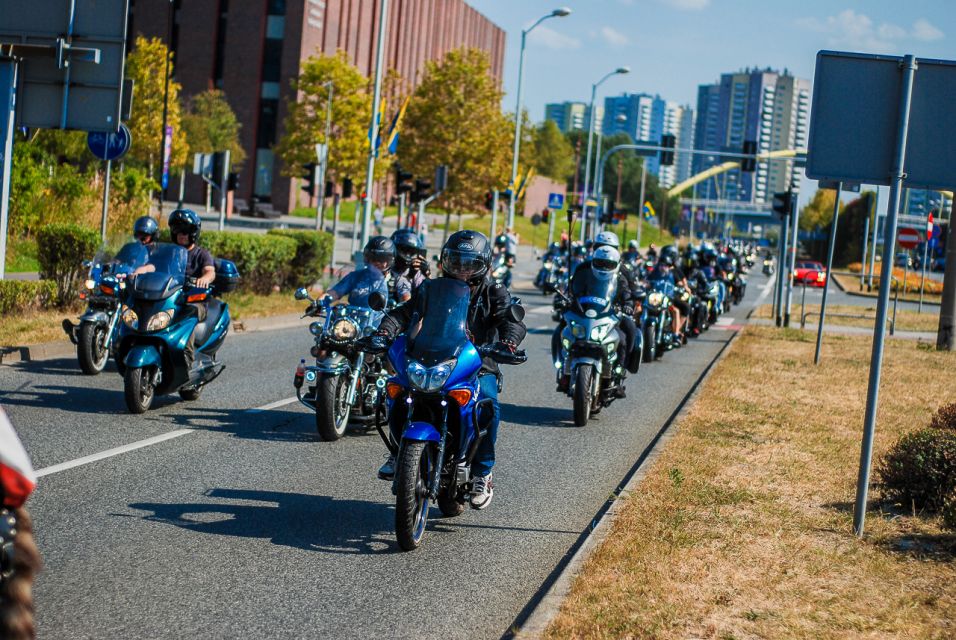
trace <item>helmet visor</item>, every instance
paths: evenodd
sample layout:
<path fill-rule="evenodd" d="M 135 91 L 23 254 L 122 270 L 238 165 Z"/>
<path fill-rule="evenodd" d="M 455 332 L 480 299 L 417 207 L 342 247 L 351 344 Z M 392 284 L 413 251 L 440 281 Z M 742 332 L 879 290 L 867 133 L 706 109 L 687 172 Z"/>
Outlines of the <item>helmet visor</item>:
<path fill-rule="evenodd" d="M 592 268 L 595 270 L 605 272 L 611 272 L 617 267 L 617 263 L 615 261 L 603 259 L 594 259 L 592 262 Z"/>
<path fill-rule="evenodd" d="M 462 251 L 453 249 L 444 251 L 442 258 L 442 271 L 446 274 L 464 280 L 468 280 L 476 276 L 484 274 L 487 269 L 487 265 L 480 255 L 473 251 Z"/>
<path fill-rule="evenodd" d="M 394 262 L 394 253 L 389 251 L 377 250 L 369 250 L 365 252 L 364 256 L 367 262 L 372 263 L 385 263 L 389 269 L 391 268 Z"/>

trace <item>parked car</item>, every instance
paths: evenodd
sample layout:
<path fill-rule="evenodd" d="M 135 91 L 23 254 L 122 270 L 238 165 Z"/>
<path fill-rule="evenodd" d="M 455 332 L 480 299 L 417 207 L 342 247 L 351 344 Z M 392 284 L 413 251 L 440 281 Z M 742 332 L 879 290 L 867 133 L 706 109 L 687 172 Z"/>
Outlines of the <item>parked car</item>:
<path fill-rule="evenodd" d="M 797 261 L 794 276 L 794 284 L 799 285 L 806 284 L 807 286 L 824 287 L 826 283 L 826 269 L 822 263 L 814 261 Z"/>
<path fill-rule="evenodd" d="M 913 262 L 909 255 L 901 252 L 902 253 L 897 253 L 894 259 L 894 266 L 901 268 L 913 268 Z"/>

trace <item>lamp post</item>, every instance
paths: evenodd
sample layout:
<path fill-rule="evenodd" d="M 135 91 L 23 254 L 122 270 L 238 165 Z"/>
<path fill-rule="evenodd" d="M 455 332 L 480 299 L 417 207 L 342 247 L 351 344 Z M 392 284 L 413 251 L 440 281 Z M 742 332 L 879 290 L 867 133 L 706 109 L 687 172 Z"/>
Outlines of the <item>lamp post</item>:
<path fill-rule="evenodd" d="M 373 189 L 375 162 L 378 152 L 376 143 L 382 123 L 378 121 L 381 96 L 384 59 L 384 46 L 388 13 L 388 0 L 381 0 L 380 7 L 377 43 L 376 68 L 374 85 L 370 132 L 369 136 L 370 146 L 365 187 L 365 198 L 363 204 L 361 228 L 361 248 L 366 245 L 369 237 L 371 212 L 373 200 Z"/>
<path fill-rule="evenodd" d="M 563 7 L 541 17 L 527 29 L 522 30 L 519 63 L 515 118 L 515 126 L 513 156 L 511 179 L 512 197 L 510 197 L 507 227 L 513 227 L 515 211 L 515 196 L 520 146 L 521 124 L 521 104 L 524 56 L 527 35 L 543 21 L 553 17 L 564 17 L 571 14 L 571 9 Z"/>
<path fill-rule="evenodd" d="M 592 148 L 594 132 L 596 94 L 598 87 L 611 77 L 615 75 L 629 73 L 630 69 L 625 66 L 608 73 L 592 86 L 592 90 L 589 111 L 589 128 L 588 143 L 586 155 L 585 177 L 580 236 L 580 241 L 583 243 L 586 237 L 586 232 L 588 208 L 588 199 L 590 196 L 590 187 Z"/>
<path fill-rule="evenodd" d="M 320 174 L 317 180 L 318 198 L 318 210 L 316 218 L 316 231 L 321 231 L 324 224 L 325 185 L 327 178 L 330 141 L 330 133 L 332 109 L 333 91 L 333 84 L 332 80 L 328 80 L 320 86 L 328 88 L 328 93 L 326 115 L 325 130 L 324 151 L 319 159 L 320 163 Z"/>

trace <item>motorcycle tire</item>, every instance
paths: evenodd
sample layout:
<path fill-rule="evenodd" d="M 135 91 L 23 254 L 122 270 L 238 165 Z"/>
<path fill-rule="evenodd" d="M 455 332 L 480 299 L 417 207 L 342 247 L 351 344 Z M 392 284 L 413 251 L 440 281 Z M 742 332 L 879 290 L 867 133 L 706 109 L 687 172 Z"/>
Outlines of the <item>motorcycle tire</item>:
<path fill-rule="evenodd" d="M 109 357 L 109 349 L 105 342 L 107 327 L 101 323 L 89 322 L 82 322 L 79 327 L 77 345 L 77 354 L 80 367 L 84 374 L 91 375 L 97 375 L 104 369 Z"/>
<path fill-rule="evenodd" d="M 155 394 L 151 372 L 148 368 L 127 368 L 124 377 L 124 394 L 126 403 L 130 413 L 141 414 L 149 409 L 154 398 Z"/>
<path fill-rule="evenodd" d="M 644 351 L 643 356 L 644 362 L 652 362 L 656 359 L 657 351 L 657 340 L 655 328 L 651 325 L 649 325 L 644 328 Z"/>
<path fill-rule="evenodd" d="M 591 394 L 592 379 L 594 374 L 593 366 L 589 364 L 581 364 L 575 373 L 576 377 L 574 394 L 573 399 L 573 415 L 575 426 L 582 427 L 586 425 L 590 417 L 592 401 Z"/>
<path fill-rule="evenodd" d="M 455 517 L 461 515 L 464 509 L 464 505 L 455 498 L 450 498 L 444 495 L 439 495 L 437 502 L 439 508 L 443 515 L 447 517 Z"/>
<path fill-rule="evenodd" d="M 316 423 L 317 432 L 323 441 L 334 441 L 340 439 L 345 433 L 348 423 L 351 407 L 346 403 L 349 384 L 349 377 L 342 375 L 335 375 L 323 374 L 317 382 Z"/>
<path fill-rule="evenodd" d="M 424 442 L 407 442 L 403 447 L 400 458 L 397 462 L 395 525 L 396 537 L 400 547 L 407 552 L 418 548 L 425 531 L 429 507 L 429 498 L 427 494 L 427 486 L 431 465 L 431 459 L 428 444 Z"/>
<path fill-rule="evenodd" d="M 182 400 L 187 401 L 193 401 L 198 400 L 202 392 L 204 385 L 199 385 L 192 388 L 181 388 L 178 392 Z"/>

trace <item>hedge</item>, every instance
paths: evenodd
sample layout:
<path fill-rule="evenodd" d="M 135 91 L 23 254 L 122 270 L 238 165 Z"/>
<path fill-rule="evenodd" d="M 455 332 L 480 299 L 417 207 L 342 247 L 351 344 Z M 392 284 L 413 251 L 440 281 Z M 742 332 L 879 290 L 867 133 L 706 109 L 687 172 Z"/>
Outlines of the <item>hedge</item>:
<path fill-rule="evenodd" d="M 288 288 L 309 287 L 320 279 L 326 266 L 330 264 L 334 238 L 329 233 L 303 230 L 273 229 L 266 234 L 294 239 L 297 244 L 296 255 L 291 264 L 291 269 L 284 284 Z"/>
<path fill-rule="evenodd" d="M 42 308 L 54 298 L 57 292 L 57 284 L 50 280 L 30 281 L 8 280 L 0 280 L 0 316 L 18 314 Z"/>
<path fill-rule="evenodd" d="M 201 244 L 211 252 L 214 257 L 231 260 L 235 263 L 242 278 L 241 287 L 262 294 L 270 293 L 274 287 L 283 285 L 289 276 L 299 246 L 295 240 L 277 235 L 260 235 L 248 233 L 211 231 L 202 233 Z"/>
<path fill-rule="evenodd" d="M 903 435 L 891 449 L 883 456 L 877 469 L 877 473 L 885 496 L 901 504 L 906 508 L 914 507 L 931 511 L 939 511 L 944 503 L 956 490 L 956 431 L 923 428 Z"/>
<path fill-rule="evenodd" d="M 78 280 L 87 271 L 82 265 L 83 261 L 92 258 L 100 244 L 100 237 L 96 230 L 90 228 L 72 224 L 52 224 L 41 228 L 36 235 L 41 279 L 49 279 L 55 283 L 56 289 L 53 303 L 58 306 L 65 306 L 73 300 Z"/>

